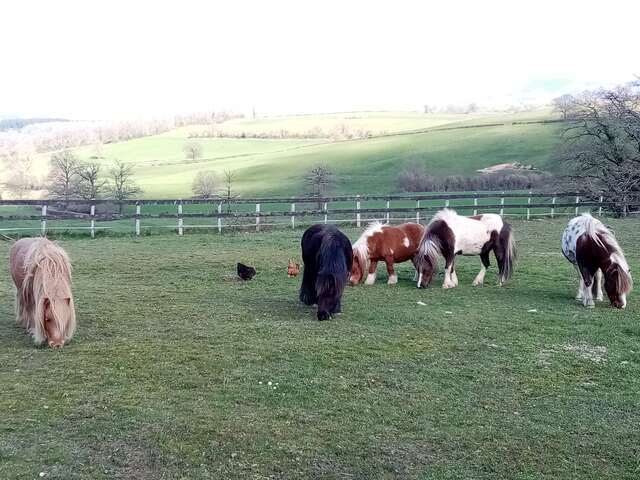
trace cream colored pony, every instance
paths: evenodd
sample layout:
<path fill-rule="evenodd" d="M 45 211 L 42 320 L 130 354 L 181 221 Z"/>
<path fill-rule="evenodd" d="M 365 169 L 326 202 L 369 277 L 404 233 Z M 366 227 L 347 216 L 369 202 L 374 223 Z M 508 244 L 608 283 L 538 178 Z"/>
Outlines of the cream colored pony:
<path fill-rule="evenodd" d="M 73 336 L 76 326 L 74 305 L 71 288 L 71 266 L 66 252 L 58 245 L 44 238 L 23 238 L 14 243 L 10 252 L 10 271 L 17 289 L 16 298 L 16 321 L 29 332 L 36 344 L 40 345 L 46 340 L 51 348 L 60 348 Z"/>

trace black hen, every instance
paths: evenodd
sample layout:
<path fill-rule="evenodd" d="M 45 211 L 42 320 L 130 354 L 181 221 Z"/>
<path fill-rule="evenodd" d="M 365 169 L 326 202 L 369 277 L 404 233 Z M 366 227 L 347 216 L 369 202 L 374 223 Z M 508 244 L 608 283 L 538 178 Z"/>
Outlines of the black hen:
<path fill-rule="evenodd" d="M 250 280 L 255 276 L 256 272 L 255 268 L 248 266 L 245 265 L 241 263 L 237 263 L 237 273 L 239 277 L 243 280 Z"/>

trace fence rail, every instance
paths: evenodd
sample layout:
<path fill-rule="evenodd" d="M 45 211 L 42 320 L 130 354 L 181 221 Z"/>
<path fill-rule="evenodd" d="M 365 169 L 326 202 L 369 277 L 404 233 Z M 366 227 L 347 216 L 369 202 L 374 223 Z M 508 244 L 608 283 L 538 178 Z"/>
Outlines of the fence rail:
<path fill-rule="evenodd" d="M 543 216 L 577 215 L 581 211 L 589 211 L 600 216 L 610 212 L 625 215 L 640 208 L 640 195 L 605 200 L 605 196 L 586 196 L 578 192 L 555 194 L 532 192 L 466 192 L 453 194 L 384 195 L 354 195 L 323 197 L 279 197 L 234 199 L 230 201 L 219 199 L 202 199 L 172 200 L 168 199 L 128 200 L 117 203 L 120 213 L 100 211 L 115 203 L 109 200 L 88 201 L 84 200 L 0 200 L 0 232 L 38 231 L 43 235 L 57 230 L 88 231 L 92 238 L 98 231 L 107 230 L 132 233 L 138 236 L 151 229 L 175 230 L 181 236 L 186 230 L 211 229 L 222 233 L 224 229 L 253 228 L 258 231 L 266 227 L 283 227 L 296 228 L 311 223 L 330 223 L 353 224 L 359 227 L 373 219 L 389 223 L 410 221 L 427 222 L 430 214 L 444 207 L 454 208 L 466 214 L 493 213 L 509 216 L 519 216 L 527 219 Z M 198 223 L 209 220 L 213 223 Z"/>

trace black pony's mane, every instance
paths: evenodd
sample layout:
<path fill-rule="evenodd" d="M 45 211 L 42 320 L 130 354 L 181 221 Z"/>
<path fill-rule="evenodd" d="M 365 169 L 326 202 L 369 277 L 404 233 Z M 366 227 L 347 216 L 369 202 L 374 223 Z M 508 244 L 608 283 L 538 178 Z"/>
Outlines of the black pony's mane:
<path fill-rule="evenodd" d="M 328 232 L 323 238 L 318 253 L 318 263 L 321 267 L 316 280 L 316 289 L 318 295 L 335 295 L 342 291 L 346 285 L 349 272 L 347 265 L 350 259 L 346 259 L 341 239 L 336 236 L 332 232 Z"/>

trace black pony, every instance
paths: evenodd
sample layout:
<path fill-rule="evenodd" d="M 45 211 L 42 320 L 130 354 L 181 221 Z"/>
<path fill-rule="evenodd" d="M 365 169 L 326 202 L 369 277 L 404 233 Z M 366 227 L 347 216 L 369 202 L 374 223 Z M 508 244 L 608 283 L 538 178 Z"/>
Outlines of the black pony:
<path fill-rule="evenodd" d="M 301 244 L 304 269 L 302 283 L 300 290 L 300 301 L 307 305 L 318 304 L 317 316 L 318 320 L 328 320 L 332 315 L 341 312 L 341 297 L 352 267 L 352 249 L 350 241 L 336 226 L 318 224 L 312 226 L 303 233 Z"/>

